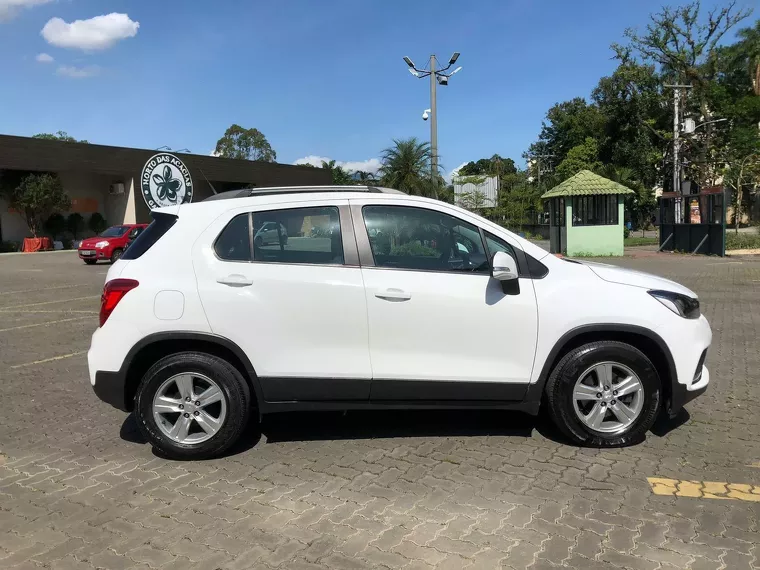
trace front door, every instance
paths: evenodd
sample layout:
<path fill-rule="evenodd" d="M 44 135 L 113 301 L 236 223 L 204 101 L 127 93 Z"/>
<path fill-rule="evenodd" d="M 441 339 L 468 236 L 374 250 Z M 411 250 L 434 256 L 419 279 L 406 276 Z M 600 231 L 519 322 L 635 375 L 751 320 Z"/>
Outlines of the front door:
<path fill-rule="evenodd" d="M 212 331 L 235 342 L 244 350 L 255 369 L 267 401 L 368 400 L 371 375 L 364 289 L 352 232 L 346 240 L 340 223 L 351 224 L 346 200 L 304 207 L 282 204 L 274 209 L 230 212 L 212 225 L 194 247 L 194 260 L 200 296 Z"/>
<path fill-rule="evenodd" d="M 352 208 L 360 251 L 371 250 L 371 259 L 362 259 L 369 328 L 370 353 L 373 372 L 371 400 L 519 400 L 524 396 L 531 376 L 537 336 L 537 306 L 531 279 L 520 279 L 518 294 L 504 293 L 500 283 L 490 277 L 490 257 L 499 250 L 516 255 L 512 245 L 494 235 L 481 232 L 476 225 L 454 215 L 457 211 L 425 205 L 419 207 L 379 204 L 366 200 L 355 203 L 352 199 Z"/>

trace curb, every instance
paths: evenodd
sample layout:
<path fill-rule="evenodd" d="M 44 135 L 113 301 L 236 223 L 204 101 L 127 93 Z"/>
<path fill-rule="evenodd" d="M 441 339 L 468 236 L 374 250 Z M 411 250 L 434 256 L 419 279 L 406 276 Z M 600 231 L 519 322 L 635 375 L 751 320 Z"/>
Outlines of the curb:
<path fill-rule="evenodd" d="M 43 251 L 33 252 L 8 252 L 0 253 L 0 257 L 5 256 L 21 255 L 42 254 L 50 254 L 71 253 L 75 253 L 78 251 L 75 249 L 68 250 L 64 249 L 62 250 Z"/>

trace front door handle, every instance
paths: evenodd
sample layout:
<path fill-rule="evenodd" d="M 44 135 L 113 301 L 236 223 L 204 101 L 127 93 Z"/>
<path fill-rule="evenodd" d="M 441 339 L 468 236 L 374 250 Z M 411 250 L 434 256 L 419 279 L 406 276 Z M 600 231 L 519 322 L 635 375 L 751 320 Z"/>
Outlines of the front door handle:
<path fill-rule="evenodd" d="M 389 288 L 384 290 L 376 292 L 375 295 L 376 297 L 384 300 L 393 301 L 403 301 L 410 300 L 412 296 L 409 292 L 396 288 Z"/>
<path fill-rule="evenodd" d="M 221 277 L 217 279 L 218 283 L 230 286 L 237 287 L 249 286 L 253 284 L 253 281 L 240 274 L 232 274 L 225 277 Z"/>

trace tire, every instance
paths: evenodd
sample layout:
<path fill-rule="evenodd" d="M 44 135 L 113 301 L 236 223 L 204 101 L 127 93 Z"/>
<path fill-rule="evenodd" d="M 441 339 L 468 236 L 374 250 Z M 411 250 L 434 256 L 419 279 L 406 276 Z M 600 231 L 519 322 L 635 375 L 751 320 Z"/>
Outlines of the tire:
<path fill-rule="evenodd" d="M 93 259 L 83 259 L 84 263 L 88 265 L 93 265 L 95 264 L 97 260 Z"/>
<path fill-rule="evenodd" d="M 115 249 L 112 253 L 111 257 L 110 258 L 111 263 L 115 263 L 121 256 L 124 250 L 120 249 Z"/>
<path fill-rule="evenodd" d="M 262 236 L 258 236 L 254 239 L 254 243 L 255 247 L 261 247 L 263 244 L 263 240 Z"/>
<path fill-rule="evenodd" d="M 220 455 L 237 441 L 246 427 L 251 411 L 251 397 L 248 385 L 237 369 L 223 359 L 208 354 L 196 352 L 183 352 L 163 357 L 147 371 L 138 388 L 135 401 L 135 415 L 139 428 L 146 438 L 161 455 L 173 459 L 183 460 L 212 458 Z M 218 431 L 203 441 L 193 442 L 192 439 L 208 437 L 208 433 L 191 415 L 187 421 L 191 424 L 186 443 L 171 438 L 167 431 L 171 423 L 179 422 L 185 412 L 175 414 L 169 413 L 160 416 L 163 426 L 158 425 L 154 409 L 154 399 L 162 386 L 172 385 L 173 379 L 181 376 L 193 375 L 193 385 L 201 388 L 193 388 L 194 398 L 199 397 L 195 390 L 201 391 L 206 379 L 215 384 L 221 392 L 221 397 L 214 406 L 225 411 Z M 193 402 L 186 402 L 178 393 L 171 396 L 174 401 L 183 401 L 188 411 L 195 415 Z M 201 412 L 211 408 L 198 408 Z M 215 411 L 210 411 L 211 416 L 215 416 Z M 175 388 L 179 389 L 179 384 L 174 384 Z"/>
<path fill-rule="evenodd" d="M 621 342 L 601 341 L 584 345 L 573 350 L 563 357 L 553 370 L 545 388 L 546 406 L 552 420 L 561 432 L 577 444 L 593 447 L 613 447 L 630 445 L 642 441 L 657 417 L 661 403 L 661 384 L 657 371 L 649 359 L 635 347 Z M 602 381 L 599 387 L 594 386 L 598 380 L 612 377 L 612 381 Z M 600 416 L 599 427 L 595 429 L 590 425 Z M 635 392 L 621 396 L 616 394 L 635 388 Z M 619 391 L 614 389 L 621 386 Z"/>

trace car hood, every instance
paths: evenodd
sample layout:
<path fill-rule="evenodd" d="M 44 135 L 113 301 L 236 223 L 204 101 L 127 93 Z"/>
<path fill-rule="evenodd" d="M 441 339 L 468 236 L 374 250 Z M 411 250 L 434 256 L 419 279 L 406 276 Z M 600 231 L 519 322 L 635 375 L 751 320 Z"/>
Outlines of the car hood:
<path fill-rule="evenodd" d="M 608 282 L 656 290 L 665 290 L 697 298 L 697 296 L 694 292 L 680 284 L 665 278 L 647 273 L 607 264 L 583 261 L 577 262 L 587 266 L 599 277 Z"/>
<path fill-rule="evenodd" d="M 79 247 L 82 248 L 94 248 L 96 243 L 102 241 L 110 239 L 96 236 L 89 238 L 83 239 Z"/>

